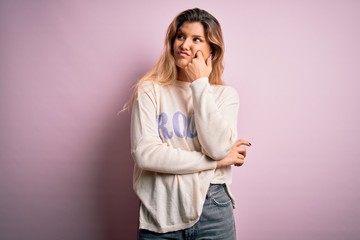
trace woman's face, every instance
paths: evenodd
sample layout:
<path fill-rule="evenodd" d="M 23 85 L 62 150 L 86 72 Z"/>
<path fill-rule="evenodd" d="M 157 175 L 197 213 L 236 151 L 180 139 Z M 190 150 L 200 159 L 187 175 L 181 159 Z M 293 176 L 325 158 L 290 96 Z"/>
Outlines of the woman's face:
<path fill-rule="evenodd" d="M 205 32 L 203 25 L 199 22 L 184 22 L 179 28 L 173 45 L 175 62 L 178 67 L 182 69 L 186 67 L 190 61 L 194 58 L 197 51 L 201 51 L 203 55 L 205 60 L 209 58 L 211 54 L 211 49 L 210 44 L 206 37 Z"/>

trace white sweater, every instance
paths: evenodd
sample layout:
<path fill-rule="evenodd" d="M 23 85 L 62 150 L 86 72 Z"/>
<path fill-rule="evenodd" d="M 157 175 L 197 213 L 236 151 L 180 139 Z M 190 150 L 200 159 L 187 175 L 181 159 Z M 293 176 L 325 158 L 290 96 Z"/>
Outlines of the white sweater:
<path fill-rule="evenodd" d="M 192 226 L 199 220 L 208 188 L 210 183 L 219 184 L 225 183 L 230 194 L 229 184 L 231 183 L 231 167 L 216 169 L 216 161 L 225 157 L 237 139 L 237 120 L 239 100 L 237 92 L 230 86 L 210 85 L 207 78 L 200 78 L 191 83 L 189 82 L 177 81 L 174 85 L 165 86 L 146 80 L 139 89 L 133 104 L 131 120 L 131 152 L 135 162 L 133 182 L 133 187 L 141 202 L 140 211 L 139 228 L 162 233 L 184 229 Z M 234 208 L 235 203 L 232 196 Z"/>

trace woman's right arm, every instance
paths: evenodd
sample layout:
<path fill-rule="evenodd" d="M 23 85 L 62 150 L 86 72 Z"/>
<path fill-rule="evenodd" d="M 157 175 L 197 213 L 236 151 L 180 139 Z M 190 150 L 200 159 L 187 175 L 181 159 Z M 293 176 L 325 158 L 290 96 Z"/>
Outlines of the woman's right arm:
<path fill-rule="evenodd" d="M 153 94 L 149 91 L 140 88 L 136 96 L 132 106 L 131 123 L 131 152 L 134 160 L 138 167 L 144 170 L 155 172 L 171 174 L 188 174 L 216 168 L 217 162 L 212 160 L 201 152 L 193 151 L 188 151 L 173 147 L 163 142 L 159 136 L 156 109 L 156 101 Z"/>

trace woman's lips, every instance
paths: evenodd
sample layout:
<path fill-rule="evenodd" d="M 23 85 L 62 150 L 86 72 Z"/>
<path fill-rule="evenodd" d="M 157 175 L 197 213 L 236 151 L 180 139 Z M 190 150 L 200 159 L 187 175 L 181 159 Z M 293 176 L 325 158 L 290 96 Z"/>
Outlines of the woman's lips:
<path fill-rule="evenodd" d="M 189 57 L 190 55 L 190 54 L 184 51 L 179 51 L 178 54 L 179 55 L 183 57 Z"/>

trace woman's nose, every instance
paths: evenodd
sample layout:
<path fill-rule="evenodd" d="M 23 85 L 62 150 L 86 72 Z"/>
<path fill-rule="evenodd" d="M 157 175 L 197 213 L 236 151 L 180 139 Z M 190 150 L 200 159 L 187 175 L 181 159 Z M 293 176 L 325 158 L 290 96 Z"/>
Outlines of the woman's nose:
<path fill-rule="evenodd" d="M 191 44 L 189 40 L 185 39 L 183 43 L 181 45 L 181 49 L 184 50 L 190 50 L 190 48 Z"/>

